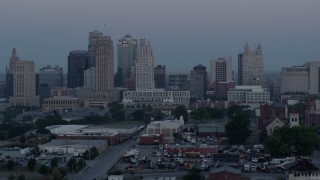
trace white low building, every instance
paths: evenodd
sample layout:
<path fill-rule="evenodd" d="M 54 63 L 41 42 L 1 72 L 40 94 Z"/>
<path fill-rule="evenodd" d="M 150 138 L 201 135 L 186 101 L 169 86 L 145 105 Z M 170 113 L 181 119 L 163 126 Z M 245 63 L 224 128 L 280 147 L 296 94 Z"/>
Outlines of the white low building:
<path fill-rule="evenodd" d="M 260 86 L 237 86 L 234 88 L 229 90 L 228 93 L 228 101 L 230 102 L 239 103 L 252 104 L 263 103 L 268 103 L 270 100 L 270 92 Z"/>
<path fill-rule="evenodd" d="M 147 125 L 147 134 L 163 134 L 164 138 L 168 138 L 168 137 L 172 138 L 174 135 L 174 133 L 178 133 L 182 132 L 184 127 L 184 123 L 183 116 L 180 116 L 180 119 L 170 120 L 158 121 L 154 121 Z"/>
<path fill-rule="evenodd" d="M 101 153 L 105 151 L 108 147 L 107 141 L 105 140 L 69 140 L 59 139 L 55 139 L 45 144 L 39 145 L 39 150 L 44 151 L 52 153 L 64 153 L 81 154 L 85 152 L 86 150 L 90 150 L 92 147 L 96 147 L 99 153 Z"/>

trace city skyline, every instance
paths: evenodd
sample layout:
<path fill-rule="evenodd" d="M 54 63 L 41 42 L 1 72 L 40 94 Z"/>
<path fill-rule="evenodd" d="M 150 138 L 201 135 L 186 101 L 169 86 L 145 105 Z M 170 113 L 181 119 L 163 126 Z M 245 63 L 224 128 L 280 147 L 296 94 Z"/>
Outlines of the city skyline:
<path fill-rule="evenodd" d="M 21 56 L 35 61 L 36 73 L 42 67 L 48 65 L 58 65 L 67 70 L 67 54 L 73 50 L 87 50 L 88 42 L 88 33 L 94 30 L 98 30 L 111 37 L 115 42 L 126 34 L 138 39 L 146 38 L 152 43 L 154 51 L 154 65 L 161 64 L 166 65 L 168 73 L 177 71 L 188 72 L 197 64 L 202 64 L 208 68 L 212 59 L 231 56 L 233 60 L 233 70 L 236 71 L 237 64 L 236 60 L 238 53 L 242 51 L 243 46 L 247 41 L 251 48 L 259 43 L 263 46 L 265 71 L 280 72 L 281 68 L 305 63 L 303 62 L 320 60 L 318 50 L 320 46 L 320 24 L 315 23 L 320 15 L 318 9 L 320 2 L 313 0 L 306 2 L 299 1 L 281 2 L 276 1 L 258 2 L 250 0 L 238 1 L 219 1 L 215 2 L 203 1 L 197 2 L 177 0 L 173 2 L 169 1 L 150 2 L 142 0 L 133 1 L 111 1 L 90 3 L 86 1 L 71 1 L 44 2 L 37 0 L 31 0 L 27 2 L 15 2 L 4 0 L 0 8 L 0 20 L 3 24 L 0 34 L 5 34 L 1 39 L 0 54 L 0 73 L 4 73 L 12 48 L 16 48 Z M 114 69 L 117 69 L 116 57 L 114 57 Z M 77 12 L 73 12 L 70 8 L 79 10 Z M 185 66 L 179 66 L 182 61 Z"/>

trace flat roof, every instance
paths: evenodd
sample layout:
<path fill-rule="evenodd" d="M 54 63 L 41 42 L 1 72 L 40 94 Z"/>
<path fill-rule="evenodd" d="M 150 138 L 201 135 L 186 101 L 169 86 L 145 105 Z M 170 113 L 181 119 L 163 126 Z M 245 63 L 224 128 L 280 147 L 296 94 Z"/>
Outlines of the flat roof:
<path fill-rule="evenodd" d="M 107 141 L 105 140 L 71 140 L 57 139 L 53 139 L 52 141 L 42 145 L 49 146 L 81 146 L 94 146 L 98 147 L 107 144 Z"/>

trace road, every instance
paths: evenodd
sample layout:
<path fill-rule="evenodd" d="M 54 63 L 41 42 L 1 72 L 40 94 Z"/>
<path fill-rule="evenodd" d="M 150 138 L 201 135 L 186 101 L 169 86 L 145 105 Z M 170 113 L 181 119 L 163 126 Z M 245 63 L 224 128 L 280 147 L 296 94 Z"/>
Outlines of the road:
<path fill-rule="evenodd" d="M 135 144 L 135 140 L 130 140 L 120 144 L 112 147 L 106 152 L 100 156 L 96 159 L 90 162 L 88 162 L 88 168 L 84 170 L 77 174 L 69 174 L 67 178 L 67 179 L 82 180 L 91 180 L 95 178 L 97 179 L 106 178 L 107 176 L 106 174 L 108 170 L 112 168 L 112 167 L 121 157 L 125 152 L 128 149 L 134 146 Z"/>

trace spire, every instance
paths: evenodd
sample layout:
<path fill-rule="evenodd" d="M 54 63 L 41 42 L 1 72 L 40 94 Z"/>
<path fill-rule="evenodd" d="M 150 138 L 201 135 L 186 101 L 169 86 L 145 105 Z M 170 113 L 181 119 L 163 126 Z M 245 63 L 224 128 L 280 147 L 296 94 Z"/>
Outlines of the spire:
<path fill-rule="evenodd" d="M 258 43 L 256 50 L 256 54 L 258 55 L 262 55 L 262 48 L 260 43 Z"/>
<path fill-rule="evenodd" d="M 246 43 L 244 49 L 244 54 L 249 54 L 249 47 L 248 43 Z"/>
<path fill-rule="evenodd" d="M 12 51 L 12 56 L 10 57 L 15 58 L 17 57 L 16 53 L 16 49 L 14 47 Z"/>

